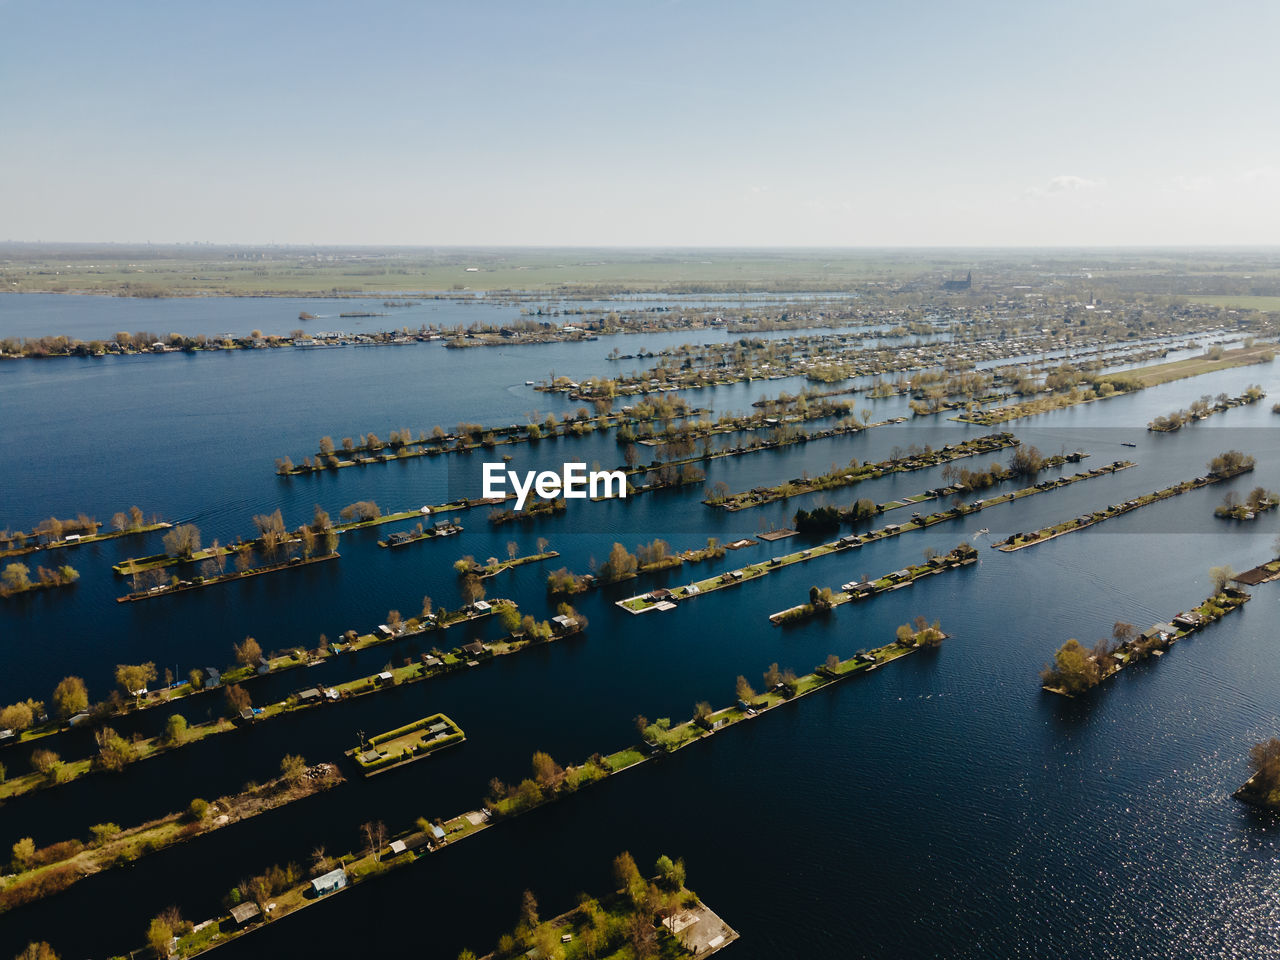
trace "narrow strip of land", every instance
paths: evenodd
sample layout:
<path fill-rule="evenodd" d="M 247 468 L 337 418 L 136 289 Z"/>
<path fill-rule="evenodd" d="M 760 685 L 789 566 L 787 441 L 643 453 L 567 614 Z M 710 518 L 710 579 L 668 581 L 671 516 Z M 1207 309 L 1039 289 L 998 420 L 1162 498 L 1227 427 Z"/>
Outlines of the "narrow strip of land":
<path fill-rule="evenodd" d="M 86 877 L 134 862 L 141 857 L 333 788 L 345 780 L 334 765 L 323 763 L 295 771 L 235 795 L 221 797 L 213 801 L 194 800 L 188 809 L 130 828 L 122 829 L 112 823 L 94 826 L 94 837 L 87 842 L 74 840 L 31 851 L 31 865 L 8 878 L 0 891 L 0 913 L 57 894 Z"/>
<path fill-rule="evenodd" d="M 1189 612 L 1181 612 L 1166 623 L 1158 624 L 1136 636 L 1129 636 L 1115 645 L 1103 641 L 1091 652 L 1086 650 L 1075 640 L 1070 640 L 1055 654 L 1054 663 L 1041 674 L 1043 691 L 1070 698 L 1079 696 L 1114 676 L 1126 667 L 1152 657 L 1161 657 L 1177 641 L 1201 630 L 1244 605 L 1252 595 L 1235 588 L 1228 587 Z"/>
<path fill-rule="evenodd" d="M 652 591 L 615 602 L 616 606 L 636 615 L 656 609 L 665 610 L 672 609 L 675 603 L 762 577 L 773 571 L 795 563 L 804 562 L 952 520 L 1001 504 L 1021 499 L 1093 478 L 1111 474 L 1134 466 L 1133 461 L 1119 461 L 1083 472 L 992 497 L 977 500 L 970 504 L 953 506 L 950 510 L 922 516 L 918 514 L 901 524 L 889 524 L 879 529 L 849 536 L 729 571 L 673 589 Z M 884 507 L 889 509 L 918 503 L 918 499 L 909 498 Z M 928 499 L 927 495 L 920 495 L 919 499 Z"/>
<path fill-rule="evenodd" d="M 1020 440 L 1009 432 L 985 436 L 947 445 L 938 450 L 926 449 L 919 453 L 869 464 L 855 465 L 813 478 L 800 478 L 771 487 L 761 487 L 738 493 L 729 493 L 710 497 L 703 502 L 732 512 L 762 505 L 800 495 L 857 484 L 865 480 L 876 479 L 891 473 L 908 472 L 924 469 L 959 459 L 993 452 L 1020 444 Z"/>
<path fill-rule="evenodd" d="M 1223 352 L 1219 356 L 1209 355 L 1119 372 L 1098 374 L 1084 387 L 1077 386 L 1067 393 L 1040 398 L 1004 406 L 969 412 L 949 419 L 984 426 L 989 426 L 1082 403 L 1111 398 L 1131 391 L 1240 366 L 1272 362 L 1276 347 L 1272 342 Z"/>
<path fill-rule="evenodd" d="M 1226 475 L 1208 474 L 1117 504 L 1026 534 L 1021 533 L 1013 534 L 1004 540 L 992 544 L 992 548 L 1005 552 L 1012 552 L 1046 542 L 1068 534 L 1073 533 L 1152 504 L 1213 484 L 1253 469 L 1251 465 Z"/>

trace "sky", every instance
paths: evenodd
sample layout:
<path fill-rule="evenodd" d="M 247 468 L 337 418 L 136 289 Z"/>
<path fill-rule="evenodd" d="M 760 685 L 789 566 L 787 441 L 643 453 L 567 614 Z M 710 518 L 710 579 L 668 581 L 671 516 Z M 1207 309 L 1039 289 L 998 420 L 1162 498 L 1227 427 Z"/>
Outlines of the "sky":
<path fill-rule="evenodd" d="M 1280 82 L 1273 66 L 1280 5 L 1273 2 L 1017 2 L 662 0 L 395 2 L 79 2 L 0 0 L 0 240 L 432 245 L 781 246 L 1259 245 L 1280 243 Z"/>

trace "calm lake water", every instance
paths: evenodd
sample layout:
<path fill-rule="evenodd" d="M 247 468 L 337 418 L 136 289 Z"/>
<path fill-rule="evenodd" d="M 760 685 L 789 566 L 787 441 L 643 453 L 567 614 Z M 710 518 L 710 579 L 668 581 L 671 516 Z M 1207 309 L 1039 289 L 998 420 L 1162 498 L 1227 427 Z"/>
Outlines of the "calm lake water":
<path fill-rule="evenodd" d="M 1272 556 L 1280 515 L 1244 527 L 1212 518 L 1224 490 L 1280 485 L 1280 445 L 1269 400 L 1166 435 L 1147 434 L 1145 423 L 1206 393 L 1239 392 L 1252 381 L 1280 394 L 1275 366 L 1218 373 L 1007 425 L 1046 453 L 1083 448 L 1092 467 L 1127 455 L 1140 466 L 803 566 L 660 613 L 628 617 L 612 601 L 798 548 L 799 537 L 579 597 L 591 625 L 585 636 L 355 702 L 278 719 L 146 762 L 115 778 L 99 774 L 0 808 L 0 851 L 25 835 L 42 844 L 85 834 L 94 822 L 133 824 L 272 776 L 285 752 L 336 762 L 357 736 L 444 710 L 467 731 L 466 745 L 389 775 L 360 781 L 82 882 L 59 896 L 0 917 L 0 957 L 45 938 L 66 957 L 102 957 L 140 944 L 149 918 L 172 902 L 192 921 L 216 915 L 229 887 L 271 864 L 354 847 L 360 822 L 380 818 L 392 829 L 474 808 L 492 776 L 518 781 L 539 748 L 568 763 L 633 742 L 632 716 L 686 718 L 697 700 L 727 705 L 738 673 L 755 680 L 772 661 L 804 672 L 826 657 L 880 644 L 916 613 L 941 619 L 953 640 L 530 814 L 224 948 L 219 957 L 352 954 L 367 947 L 371 929 L 389 954 L 452 958 L 464 945 L 486 950 L 513 922 L 523 888 L 534 889 L 547 916 L 608 887 L 610 859 L 624 848 L 648 865 L 663 851 L 686 858 L 691 886 L 744 935 L 732 957 L 1278 957 L 1277 824 L 1232 800 L 1251 743 L 1277 732 L 1276 586 L 1261 586 L 1244 610 L 1075 704 L 1040 694 L 1036 673 L 1067 636 L 1091 643 L 1121 618 L 1144 628 L 1192 606 L 1207 594 L 1209 565 L 1248 567 Z M 438 346 L 1 363 L 0 525 L 26 528 L 49 513 L 109 515 L 130 505 L 200 526 L 207 542 L 251 533 L 251 515 L 280 508 L 291 526 L 359 499 L 399 510 L 478 490 L 482 455 L 434 458 L 285 480 L 272 473 L 275 456 L 313 453 L 318 437 L 470 421 L 503 424 L 578 406 L 523 385 L 552 371 L 582 377 L 608 369 L 606 352 L 714 339 L 699 333 L 451 352 Z M 177 672 L 231 661 L 231 644 L 251 634 L 268 650 L 380 624 L 391 607 L 415 615 L 425 593 L 450 608 L 460 604 L 452 562 L 466 552 L 482 559 L 546 536 L 562 558 L 504 573 L 486 585 L 539 618 L 552 612 L 543 585 L 552 566 L 584 571 L 618 540 L 630 547 L 662 535 L 677 549 L 749 535 L 825 498 L 817 495 L 736 514 L 708 510 L 692 488 L 605 504 L 573 503 L 561 518 L 491 529 L 482 510 L 464 514 L 462 536 L 386 552 L 374 541 L 407 523 L 342 536 L 339 561 L 151 602 L 121 605 L 111 562 L 161 549 L 158 536 L 127 538 L 66 553 L 83 575 L 76 587 L 0 604 L 0 702 L 47 694 L 64 674 L 82 674 L 95 697 L 108 694 L 115 664 L 152 660 Z M 291 328 L 303 301 L 50 299 L 67 332 L 122 329 L 267 330 L 268 312 Z M 992 432 L 932 417 L 860 435 L 709 463 L 708 478 L 740 489 L 849 461 L 885 459 L 896 445 L 941 444 Z M 803 600 L 808 588 L 886 572 L 969 538 L 982 548 L 982 562 L 791 629 L 772 628 L 766 615 Z M 1212 455 L 1233 446 L 1257 456 L 1258 471 L 1013 555 L 985 544 L 1198 475 Z M 267 703 L 305 686 L 368 674 L 432 646 L 413 639 L 251 684 L 254 702 Z M 567 459 L 616 466 L 622 456 L 610 437 L 510 447 L 513 468 L 555 467 Z M 837 490 L 830 502 L 913 494 L 940 482 L 937 468 Z M 721 412 L 804 384 L 795 378 L 687 393 Z M 906 412 L 906 398 L 857 399 L 879 419 Z M 89 738 L 76 732 L 44 742 L 68 757 L 85 755 Z M 177 706 L 192 721 L 222 706 L 211 694 Z M 451 629 L 448 644 L 494 636 L 496 624 Z M 158 708 L 116 726 L 154 732 L 167 714 Z M 25 748 L 0 749 L 10 772 L 25 769 Z M 130 310 L 149 311 L 153 320 L 120 321 Z M 0 297 L 0 336 L 13 304 Z"/>

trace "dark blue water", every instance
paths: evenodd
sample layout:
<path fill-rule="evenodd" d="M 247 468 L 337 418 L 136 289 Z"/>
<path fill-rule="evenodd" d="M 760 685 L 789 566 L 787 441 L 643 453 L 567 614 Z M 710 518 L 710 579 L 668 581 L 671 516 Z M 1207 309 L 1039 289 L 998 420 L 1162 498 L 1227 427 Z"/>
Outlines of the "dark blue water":
<path fill-rule="evenodd" d="M 227 958 L 289 955 L 304 936 L 323 956 L 361 949 L 372 927 L 390 953 L 451 957 L 464 945 L 485 949 L 512 923 L 522 888 L 533 887 L 548 914 L 608 885 L 608 862 L 624 847 L 648 864 L 662 851 L 687 858 L 691 885 L 745 936 L 733 949 L 744 957 L 1249 957 L 1277 955 L 1276 826 L 1232 801 L 1250 744 L 1276 730 L 1275 586 L 1259 587 L 1246 609 L 1077 704 L 1041 696 L 1035 674 L 1064 638 L 1098 639 L 1120 618 L 1145 627 L 1195 604 L 1208 592 L 1208 566 L 1226 562 L 1241 570 L 1270 556 L 1280 517 L 1229 526 L 1210 515 L 1226 487 L 1199 490 L 1016 555 L 987 550 L 984 543 L 1189 478 L 1228 446 L 1255 454 L 1259 469 L 1229 487 L 1276 486 L 1280 455 L 1269 402 L 1228 412 L 1175 434 L 1147 435 L 1144 423 L 1199 396 L 1258 382 L 1278 392 L 1272 366 L 1216 374 L 1014 423 L 1009 429 L 1047 453 L 1083 447 L 1096 464 L 1129 455 L 1139 467 L 771 575 L 763 582 L 702 597 L 670 613 L 628 617 L 611 602 L 661 583 L 680 583 L 781 551 L 771 543 L 578 598 L 592 625 L 585 636 L 370 698 L 274 720 L 139 765 L 13 801 L 0 810 L 0 850 L 28 834 L 42 844 L 86 833 L 93 822 L 134 823 L 271 776 L 284 752 L 336 761 L 360 730 L 379 731 L 440 709 L 467 730 L 465 746 L 383 777 L 360 781 L 84 882 L 59 896 L 0 918 L 0 949 L 48 938 L 66 957 L 99 956 L 140 944 L 149 918 L 173 902 L 193 921 L 215 915 L 228 888 L 272 863 L 353 847 L 360 822 L 377 817 L 393 828 L 475 807 L 491 775 L 518 781 L 536 748 L 569 762 L 629 744 L 633 715 L 687 717 L 695 700 L 728 703 L 739 672 L 753 679 L 773 660 L 797 670 L 886 641 L 896 625 L 919 613 L 941 619 L 954 640 L 505 825 L 225 949 Z M 250 533 L 250 515 L 280 507 L 290 525 L 361 498 L 390 509 L 438 501 L 479 471 L 483 456 L 434 458 L 287 480 L 272 475 L 274 456 L 310 452 L 319 436 L 470 421 L 504 423 L 575 406 L 523 387 L 552 368 L 576 376 L 601 371 L 608 343 L 449 352 L 433 347 L 1 364 L 0 523 L 25 527 L 51 512 L 109 514 L 130 504 L 200 525 L 207 540 Z M 385 552 L 373 542 L 389 528 L 343 536 L 340 561 L 177 597 L 120 606 L 111 561 L 160 549 L 153 536 L 68 551 L 83 580 L 73 588 L 0 605 L 0 702 L 47 693 L 71 671 L 105 697 L 115 664 L 151 660 L 178 670 L 231 661 L 231 644 L 252 633 L 269 650 L 377 625 L 391 606 L 413 615 L 425 594 L 450 607 L 460 602 L 451 563 L 464 552 L 483 558 L 545 535 L 564 556 L 488 580 L 489 595 L 513 597 L 539 618 L 551 612 L 542 586 L 550 565 L 584 571 L 618 539 L 629 547 L 664 534 L 677 549 L 785 523 L 798 506 L 909 494 L 938 483 L 938 468 L 733 515 L 706 509 L 696 488 L 604 504 L 574 503 L 562 518 L 493 529 L 474 511 L 461 537 Z M 846 438 L 710 463 L 707 478 L 738 488 L 888 455 L 895 446 L 944 443 L 989 432 L 933 417 Z M 802 600 L 808 588 L 890 570 L 968 537 L 982 547 L 982 562 L 788 630 L 769 626 L 767 614 Z M 312 684 L 370 673 L 441 641 L 414 639 L 251 684 L 259 704 Z M 621 459 L 612 437 L 508 447 L 516 468 Z M 723 412 L 801 382 L 772 381 L 690 393 Z M 494 635 L 492 623 L 452 629 L 447 645 Z M 194 721 L 221 705 L 208 694 L 176 707 Z M 857 400 L 881 418 L 906 410 L 906 399 Z M 405 923 L 426 904 L 447 904 L 447 922 Z M 86 735 L 45 741 L 68 757 L 87 753 Z M 163 724 L 164 709 L 116 725 L 149 732 Z M 4 748 L 0 762 L 21 770 L 25 750 Z"/>

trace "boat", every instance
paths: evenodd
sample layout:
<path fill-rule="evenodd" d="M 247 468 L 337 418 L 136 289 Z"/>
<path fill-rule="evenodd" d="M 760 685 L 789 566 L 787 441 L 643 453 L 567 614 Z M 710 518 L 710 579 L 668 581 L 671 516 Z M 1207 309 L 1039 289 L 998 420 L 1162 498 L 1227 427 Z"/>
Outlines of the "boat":
<path fill-rule="evenodd" d="M 1137 446 L 1137 444 L 1133 442 L 1122 442 L 1122 446 L 1133 448 Z"/>

